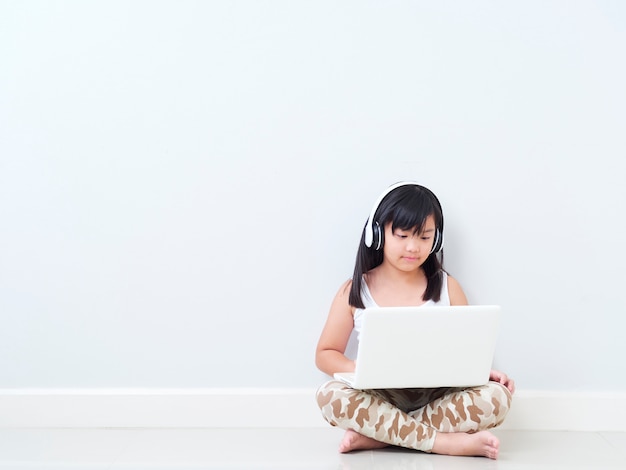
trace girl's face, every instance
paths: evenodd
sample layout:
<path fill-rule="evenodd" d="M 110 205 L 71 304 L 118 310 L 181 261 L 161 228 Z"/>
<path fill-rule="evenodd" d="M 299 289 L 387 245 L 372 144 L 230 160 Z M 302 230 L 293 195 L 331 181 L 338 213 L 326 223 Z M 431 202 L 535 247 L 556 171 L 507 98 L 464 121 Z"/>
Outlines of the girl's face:
<path fill-rule="evenodd" d="M 416 227 L 406 230 L 398 229 L 392 230 L 392 223 L 385 224 L 384 253 L 385 260 L 402 270 L 408 271 L 419 268 L 426 260 L 430 254 L 435 240 L 436 227 L 433 215 L 427 217 L 421 232 L 418 232 Z"/>

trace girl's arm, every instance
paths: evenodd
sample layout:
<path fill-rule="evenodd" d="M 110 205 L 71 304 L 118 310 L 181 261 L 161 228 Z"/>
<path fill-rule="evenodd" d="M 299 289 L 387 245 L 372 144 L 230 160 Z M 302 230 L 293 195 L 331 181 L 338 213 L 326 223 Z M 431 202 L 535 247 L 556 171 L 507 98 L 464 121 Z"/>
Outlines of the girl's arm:
<path fill-rule="evenodd" d="M 463 290 L 457 280 L 450 276 L 448 276 L 448 292 L 450 300 L 450 305 L 468 305 L 468 302 Z"/>
<path fill-rule="evenodd" d="M 355 368 L 355 361 L 349 359 L 344 355 L 347 344 L 354 325 L 353 313 L 353 309 L 349 304 L 348 299 L 351 283 L 351 281 L 348 281 L 341 286 L 334 299 L 331 306 L 326 323 L 323 329 L 317 346 L 315 358 L 316 366 L 323 372 L 331 376 L 337 372 L 353 372 Z"/>

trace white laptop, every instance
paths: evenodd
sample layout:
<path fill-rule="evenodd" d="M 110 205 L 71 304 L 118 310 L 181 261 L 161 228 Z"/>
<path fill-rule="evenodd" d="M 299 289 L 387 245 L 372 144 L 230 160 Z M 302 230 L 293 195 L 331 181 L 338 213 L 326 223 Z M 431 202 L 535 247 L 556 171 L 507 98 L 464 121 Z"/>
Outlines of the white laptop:
<path fill-rule="evenodd" d="M 365 310 L 356 360 L 356 369 L 354 373 L 337 373 L 333 376 L 356 389 L 459 387 L 482 385 L 488 382 L 496 345 L 500 316 L 500 305 L 472 305 L 468 306 L 438 306 L 369 308 Z"/>

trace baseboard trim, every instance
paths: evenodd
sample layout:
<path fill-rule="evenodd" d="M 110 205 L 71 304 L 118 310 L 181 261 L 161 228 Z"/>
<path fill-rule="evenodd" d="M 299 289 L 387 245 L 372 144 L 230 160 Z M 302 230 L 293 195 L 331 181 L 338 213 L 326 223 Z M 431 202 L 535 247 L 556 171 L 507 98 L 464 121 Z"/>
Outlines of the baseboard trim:
<path fill-rule="evenodd" d="M 263 389 L 242 388 L 238 389 L 0 389 L 0 427 L 7 428 L 58 428 L 242 428 L 304 428 L 329 426 L 321 416 L 316 404 L 314 389 Z M 590 431 L 626 431 L 626 393 L 591 392 L 527 391 L 517 391 L 510 413 L 501 428 L 520 430 Z"/>

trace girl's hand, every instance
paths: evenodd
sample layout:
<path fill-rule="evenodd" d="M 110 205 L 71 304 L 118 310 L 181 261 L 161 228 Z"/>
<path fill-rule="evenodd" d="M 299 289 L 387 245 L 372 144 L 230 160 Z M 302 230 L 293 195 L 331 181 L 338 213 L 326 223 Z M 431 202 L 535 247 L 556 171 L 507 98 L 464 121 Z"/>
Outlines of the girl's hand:
<path fill-rule="evenodd" d="M 495 370 L 491 370 L 490 375 L 490 380 L 501 384 L 504 386 L 513 394 L 515 390 L 515 385 L 514 380 L 508 377 L 505 373 Z"/>

